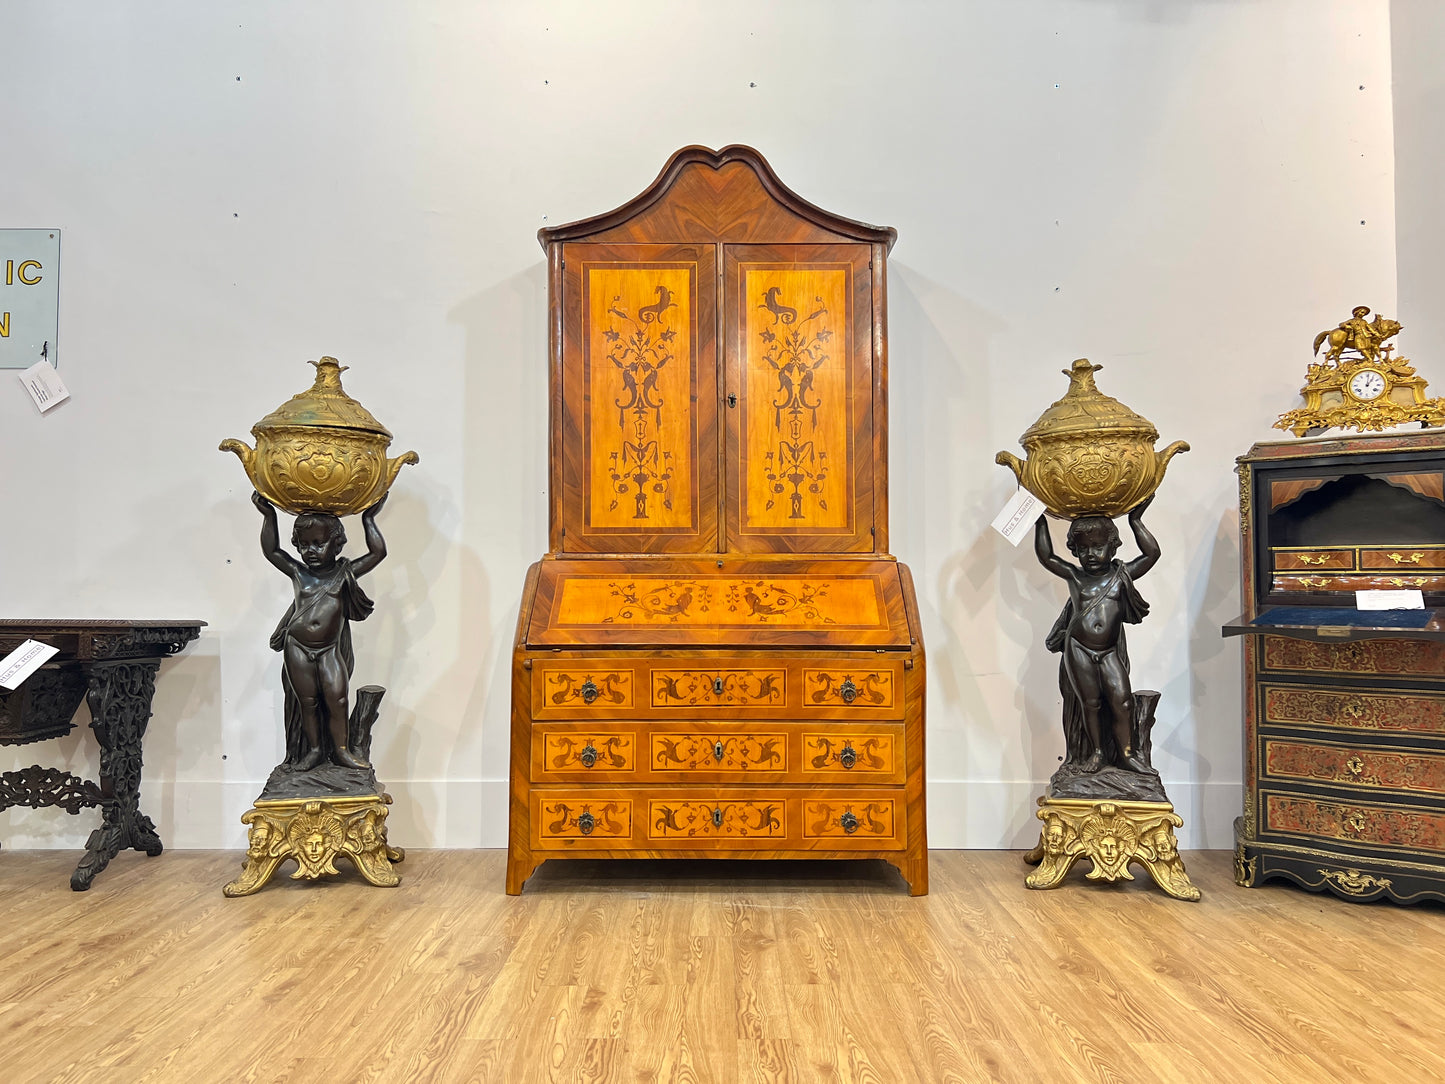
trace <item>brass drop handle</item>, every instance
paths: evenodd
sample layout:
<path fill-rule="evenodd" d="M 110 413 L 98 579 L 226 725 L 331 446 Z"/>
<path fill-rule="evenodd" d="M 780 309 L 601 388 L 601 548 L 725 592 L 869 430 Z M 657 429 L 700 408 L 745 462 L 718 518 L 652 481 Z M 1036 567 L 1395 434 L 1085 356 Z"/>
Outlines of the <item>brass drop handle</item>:
<path fill-rule="evenodd" d="M 723 758 L 725 753 L 724 745 L 721 740 L 717 740 L 714 745 L 713 750 L 713 754 L 716 760 L 720 763 Z"/>
<path fill-rule="evenodd" d="M 841 764 L 844 769 L 851 769 L 856 764 L 857 756 L 856 750 L 848 742 L 839 754 L 838 758 Z"/>
<path fill-rule="evenodd" d="M 590 677 L 585 680 L 580 689 L 581 696 L 584 702 L 589 705 L 596 700 L 599 695 L 600 690 Z"/>
<path fill-rule="evenodd" d="M 715 827 L 721 827 L 723 816 L 723 810 L 719 807 L 715 807 L 712 813 L 712 820 Z"/>
<path fill-rule="evenodd" d="M 721 695 L 724 691 L 724 680 L 720 677 L 715 677 L 712 684 L 714 694 Z"/>
<path fill-rule="evenodd" d="M 594 766 L 598 758 L 598 752 L 590 739 L 579 755 L 579 759 L 583 766 L 590 769 Z"/>
<path fill-rule="evenodd" d="M 850 675 L 844 679 L 839 688 L 839 695 L 845 704 L 852 704 L 857 697 L 859 692 L 857 687 L 853 682 Z"/>
<path fill-rule="evenodd" d="M 859 825 L 858 817 L 849 809 L 844 813 L 840 819 L 840 823 L 846 833 L 849 834 L 855 833 Z"/>
<path fill-rule="evenodd" d="M 579 828 L 583 835 L 590 835 L 595 827 L 596 821 L 594 816 L 590 811 L 586 811 L 579 816 L 577 822 Z"/>

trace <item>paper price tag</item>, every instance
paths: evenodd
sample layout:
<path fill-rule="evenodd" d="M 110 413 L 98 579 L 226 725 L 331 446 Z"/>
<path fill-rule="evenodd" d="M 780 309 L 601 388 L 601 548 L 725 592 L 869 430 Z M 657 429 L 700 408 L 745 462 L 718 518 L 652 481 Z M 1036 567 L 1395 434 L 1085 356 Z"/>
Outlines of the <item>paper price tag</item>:
<path fill-rule="evenodd" d="M 33 640 L 27 640 L 0 661 L 0 687 L 13 691 L 21 685 L 30 675 L 58 652 L 58 648 Z"/>
<path fill-rule="evenodd" d="M 1421 589 L 1405 589 L 1401 590 L 1356 590 L 1356 609 L 1377 611 L 1384 610 L 1424 610 L 1423 595 Z"/>
<path fill-rule="evenodd" d="M 1043 502 L 1025 489 L 1019 488 L 992 523 L 992 527 L 1005 537 L 1012 545 L 1017 546 L 1030 532 L 1039 515 L 1045 510 Z"/>
<path fill-rule="evenodd" d="M 29 393 L 42 414 L 69 398 L 70 394 L 53 366 L 45 359 L 18 374 L 19 378 Z"/>

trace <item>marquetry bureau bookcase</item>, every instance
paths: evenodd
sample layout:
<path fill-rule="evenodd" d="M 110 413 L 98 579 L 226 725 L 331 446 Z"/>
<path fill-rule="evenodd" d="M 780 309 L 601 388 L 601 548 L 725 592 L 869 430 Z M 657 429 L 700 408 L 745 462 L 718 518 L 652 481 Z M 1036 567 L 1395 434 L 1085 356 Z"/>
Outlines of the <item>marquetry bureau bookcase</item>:
<path fill-rule="evenodd" d="M 888 555 L 886 258 L 896 233 L 826 213 L 787 190 L 756 150 L 681 149 L 644 193 L 607 215 L 540 231 L 550 282 L 550 552 L 527 573 L 513 658 L 510 830 L 507 891 L 516 894 L 539 863 L 551 858 L 882 858 L 899 868 L 914 895 L 927 889 L 924 789 L 925 664 L 916 600 L 908 569 Z"/>
<path fill-rule="evenodd" d="M 1445 603 L 1445 433 L 1438 430 L 1417 434 L 1262 443 L 1239 459 L 1244 614 L 1224 632 L 1244 636 L 1245 811 L 1236 824 L 1236 880 L 1247 887 L 1277 876 L 1357 902 L 1385 896 L 1400 902 L 1445 898 L 1445 624 L 1439 607 Z M 1356 610 L 1355 590 L 1422 590 L 1425 610 Z"/>

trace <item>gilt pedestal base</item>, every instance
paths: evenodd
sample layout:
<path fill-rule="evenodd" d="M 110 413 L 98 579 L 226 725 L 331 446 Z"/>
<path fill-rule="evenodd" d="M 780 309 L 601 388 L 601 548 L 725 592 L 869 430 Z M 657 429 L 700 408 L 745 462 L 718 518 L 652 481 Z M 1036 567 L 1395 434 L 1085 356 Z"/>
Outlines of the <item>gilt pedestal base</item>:
<path fill-rule="evenodd" d="M 404 859 L 404 851 L 387 844 L 385 822 L 392 797 L 379 789 L 375 795 L 302 798 L 260 801 L 240 819 L 249 826 L 249 845 L 240 877 L 223 887 L 223 895 L 232 898 L 252 894 L 264 886 L 283 862 L 294 858 L 298 868 L 291 874 L 293 879 L 314 879 L 339 873 L 334 860 L 343 856 L 350 859 L 364 879 L 373 885 L 394 888 L 402 879 L 391 867 Z"/>
<path fill-rule="evenodd" d="M 1026 887 L 1042 890 L 1060 885 L 1077 859 L 1087 856 L 1093 864 L 1085 877 L 1109 882 L 1134 879 L 1129 867 L 1133 861 L 1142 865 L 1165 893 L 1179 900 L 1198 901 L 1201 893 L 1190 881 L 1177 847 L 1174 829 L 1184 824 L 1170 803 L 1045 798 L 1040 796 L 1036 815 L 1043 823 L 1039 844 L 1025 855 L 1025 861 L 1038 867 L 1026 876 Z"/>

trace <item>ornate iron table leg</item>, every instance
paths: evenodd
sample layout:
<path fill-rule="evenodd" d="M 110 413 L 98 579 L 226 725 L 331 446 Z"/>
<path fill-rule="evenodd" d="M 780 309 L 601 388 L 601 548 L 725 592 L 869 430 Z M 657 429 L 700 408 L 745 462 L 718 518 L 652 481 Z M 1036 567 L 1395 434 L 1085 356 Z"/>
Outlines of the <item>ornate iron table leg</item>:
<path fill-rule="evenodd" d="M 96 663 L 90 668 L 87 698 L 92 717 L 91 725 L 101 750 L 100 773 L 103 818 L 101 826 L 91 833 L 84 854 L 70 880 L 74 891 L 84 891 L 119 851 L 130 846 L 151 856 L 158 856 L 164 848 L 152 821 L 137 809 L 142 767 L 142 741 L 151 713 L 155 677 L 161 664 L 158 658 Z"/>

